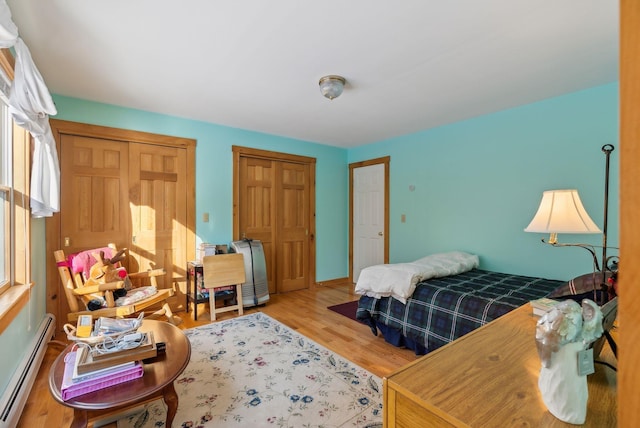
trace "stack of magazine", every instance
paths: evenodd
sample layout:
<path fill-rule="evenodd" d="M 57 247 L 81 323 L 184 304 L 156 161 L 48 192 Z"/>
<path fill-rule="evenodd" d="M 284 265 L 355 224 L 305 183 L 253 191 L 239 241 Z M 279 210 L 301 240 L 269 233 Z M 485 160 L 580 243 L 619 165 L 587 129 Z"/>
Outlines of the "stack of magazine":
<path fill-rule="evenodd" d="M 66 401 L 75 397 L 141 377 L 144 371 L 142 361 L 157 356 L 157 349 L 152 332 L 140 333 L 134 332 L 124 334 L 115 338 L 110 337 L 101 342 L 93 344 L 77 343 L 65 357 L 65 366 L 61 389 L 62 399 Z"/>
<path fill-rule="evenodd" d="M 143 375 L 143 367 L 141 361 L 127 363 L 101 370 L 94 371 L 82 376 L 78 375 L 74 376 L 76 364 L 78 360 L 78 351 L 72 351 L 65 356 L 65 366 L 64 375 L 61 388 L 62 399 L 65 401 L 87 393 L 92 392 L 138 378 Z"/>
<path fill-rule="evenodd" d="M 532 308 L 534 315 L 539 316 L 543 315 L 559 303 L 560 302 L 549 298 L 541 298 L 535 300 L 529 301 Z"/>

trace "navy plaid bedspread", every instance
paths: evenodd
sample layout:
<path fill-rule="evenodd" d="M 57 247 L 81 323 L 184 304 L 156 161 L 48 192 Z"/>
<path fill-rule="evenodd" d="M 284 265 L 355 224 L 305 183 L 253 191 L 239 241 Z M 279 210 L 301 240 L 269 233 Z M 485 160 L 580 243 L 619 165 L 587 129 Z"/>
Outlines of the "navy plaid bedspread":
<path fill-rule="evenodd" d="M 406 305 L 393 298 L 378 299 L 362 296 L 359 301 L 356 318 L 370 325 L 375 333 L 375 325 L 379 326 L 387 338 L 387 330 L 399 332 L 403 337 L 419 346 L 420 352 L 413 346 L 409 346 L 418 353 L 430 352 L 462 336 L 520 306 L 534 299 L 544 297 L 565 282 L 561 281 L 500 273 L 475 269 L 461 274 L 440 278 L 432 278 L 419 283 Z"/>

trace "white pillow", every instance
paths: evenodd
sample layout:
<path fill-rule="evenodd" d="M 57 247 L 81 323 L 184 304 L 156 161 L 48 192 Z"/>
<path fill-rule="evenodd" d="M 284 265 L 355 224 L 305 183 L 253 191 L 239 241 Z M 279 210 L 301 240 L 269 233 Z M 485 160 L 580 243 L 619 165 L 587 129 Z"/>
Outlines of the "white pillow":
<path fill-rule="evenodd" d="M 453 275 L 468 271 L 479 266 L 479 256 L 459 251 L 452 251 L 454 252 L 440 253 L 427 256 L 417 260 L 413 263 L 437 269 L 438 274 L 435 276 L 442 276 Z"/>

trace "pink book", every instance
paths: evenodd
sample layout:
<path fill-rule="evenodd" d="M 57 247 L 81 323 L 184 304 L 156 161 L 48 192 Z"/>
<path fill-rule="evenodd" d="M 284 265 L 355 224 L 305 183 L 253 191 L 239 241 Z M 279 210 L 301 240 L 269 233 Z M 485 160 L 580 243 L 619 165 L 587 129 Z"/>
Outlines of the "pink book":
<path fill-rule="evenodd" d="M 141 361 L 117 367 L 111 370 L 102 370 L 95 374 L 89 374 L 75 380 L 73 379 L 75 363 L 77 351 L 71 351 L 65 357 L 65 367 L 61 389 L 62 399 L 65 401 L 78 396 L 131 380 L 139 378 L 143 375 L 144 369 Z"/>

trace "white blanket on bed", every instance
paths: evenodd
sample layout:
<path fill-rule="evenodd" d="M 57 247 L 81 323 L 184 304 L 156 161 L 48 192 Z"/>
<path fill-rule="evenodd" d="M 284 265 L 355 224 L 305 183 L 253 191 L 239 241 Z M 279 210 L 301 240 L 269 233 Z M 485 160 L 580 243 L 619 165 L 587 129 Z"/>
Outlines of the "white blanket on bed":
<path fill-rule="evenodd" d="M 425 279 L 454 275 L 471 270 L 479 265 L 479 256 L 461 252 L 453 252 L 434 254 L 409 263 L 384 264 L 367 267 L 362 270 L 358 279 L 355 290 L 357 294 L 378 298 L 391 296 L 404 303 L 413 293 L 418 282 Z"/>

